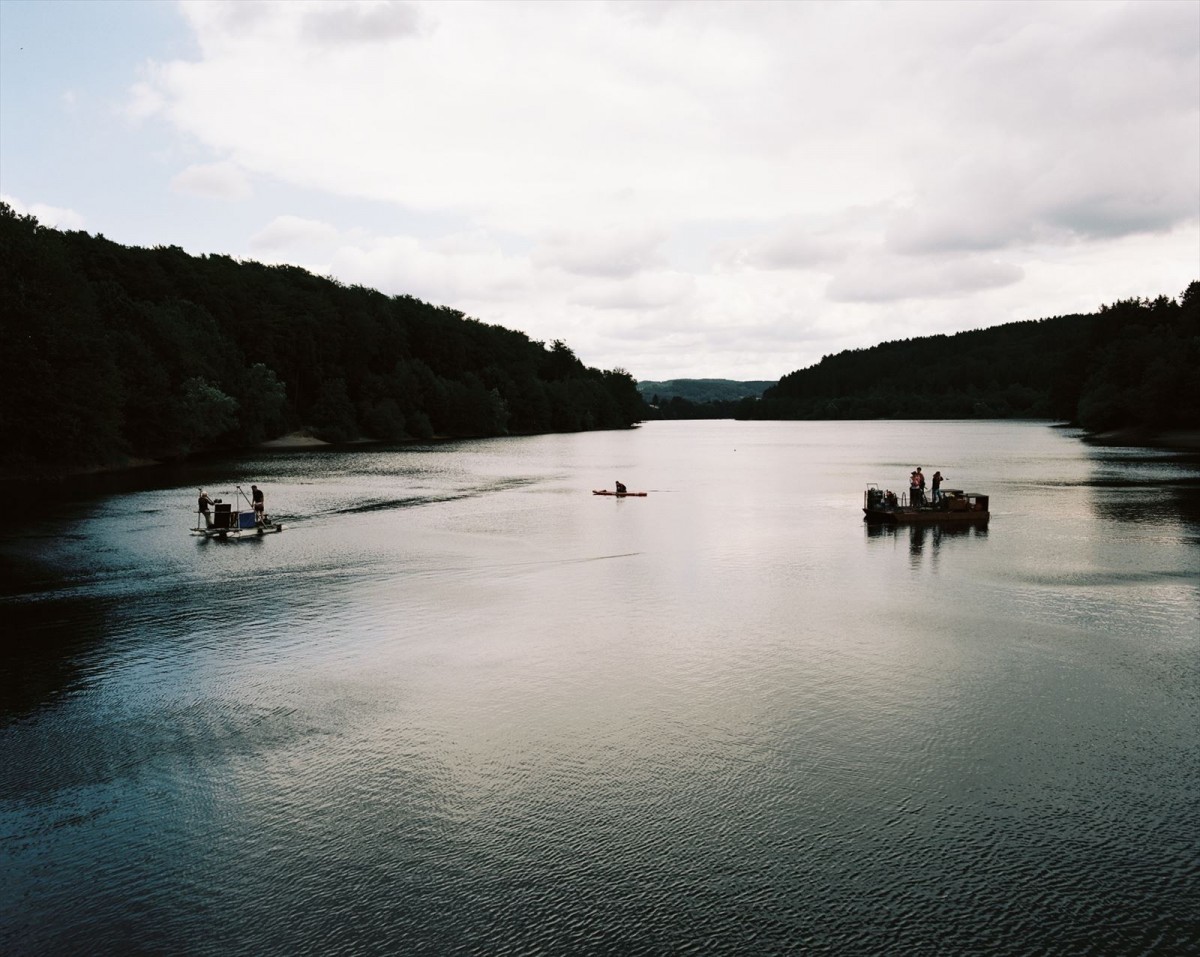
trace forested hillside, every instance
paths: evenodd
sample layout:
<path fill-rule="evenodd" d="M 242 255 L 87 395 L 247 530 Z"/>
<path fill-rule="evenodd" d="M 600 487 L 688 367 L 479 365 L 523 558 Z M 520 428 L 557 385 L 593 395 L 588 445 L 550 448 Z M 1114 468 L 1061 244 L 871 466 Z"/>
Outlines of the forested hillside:
<path fill-rule="evenodd" d="M 208 449 L 247 446 L 302 427 L 330 441 L 494 435 L 627 427 L 645 418 L 735 417 L 753 419 L 1043 417 L 1075 422 L 1092 431 L 1200 429 L 1200 283 L 1193 282 L 1180 297 L 1124 300 L 1092 313 L 1016 323 L 983 330 L 894 342 L 826 357 L 819 364 L 787 375 L 758 399 L 674 394 L 650 414 L 629 373 L 586 368 L 561 340 L 547 346 L 519 332 L 479 322 L 450 309 L 317 277 L 297 267 L 267 266 L 223 256 L 192 256 L 175 247 L 128 248 L 82 232 L 58 232 L 0 205 L 0 476 L 48 475 L 116 464 L 135 458 L 169 459 Z M 697 379 L 700 389 L 764 385 Z"/>
<path fill-rule="evenodd" d="M 435 435 L 473 436 L 629 427 L 643 418 L 644 405 L 632 376 L 621 370 L 601 371 L 584 366 L 561 340 L 546 346 L 519 332 L 479 322 L 450 309 L 317 277 L 300 268 L 241 262 L 225 256 L 192 256 L 175 247 L 130 248 L 81 232 L 58 232 L 0 203 L 0 471 L 9 476 L 64 472 L 140 458 L 165 459 L 207 449 L 250 445 L 301 427 L 326 440 L 423 438 Z"/>
<path fill-rule="evenodd" d="M 1200 282 L 1192 282 L 1177 301 L 1166 296 L 1121 301 L 1093 313 L 1014 323 L 982 330 L 892 342 L 823 358 L 817 365 L 788 374 L 758 400 L 744 400 L 735 408 L 738 419 L 980 418 L 1041 417 L 1074 422 L 1091 431 L 1141 429 L 1148 432 L 1200 428 Z"/>

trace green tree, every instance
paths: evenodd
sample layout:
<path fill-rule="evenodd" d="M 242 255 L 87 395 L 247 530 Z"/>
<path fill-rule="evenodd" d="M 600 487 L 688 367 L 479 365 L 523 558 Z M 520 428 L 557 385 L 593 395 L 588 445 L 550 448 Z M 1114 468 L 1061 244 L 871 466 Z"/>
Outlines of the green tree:
<path fill-rule="evenodd" d="M 203 447 L 205 435 L 226 435 L 236 428 L 239 403 L 202 377 L 188 378 L 183 384 L 180 396 L 175 403 L 179 413 L 175 430 L 178 437 L 172 450 L 176 454 L 186 454 L 196 447 Z"/>
<path fill-rule="evenodd" d="M 354 406 L 349 397 L 345 380 L 338 378 L 325 381 L 322 385 L 318 397 L 311 410 L 311 423 L 315 435 L 320 439 L 336 443 L 350 441 L 358 437 L 359 431 Z"/>
<path fill-rule="evenodd" d="M 458 311 L 317 277 L 300 268 L 236 261 L 227 256 L 192 257 L 178 247 L 129 248 L 89 234 L 50 230 L 0 204 L 0 249 L 5 267 L 0 276 L 0 423 L 7 440 L 0 472 L 67 471 L 113 462 L 126 456 L 170 457 L 201 449 L 254 444 L 285 429 L 309 425 L 328 438 L 460 435 L 629 426 L 643 417 L 628 373 L 586 368 L 561 339 L 547 347 L 519 332 L 473 320 Z"/>
<path fill-rule="evenodd" d="M 367 433 L 370 437 L 386 441 L 396 441 L 407 437 L 405 417 L 395 399 L 388 397 L 384 397 L 374 402 L 370 403 L 360 416 Z"/>
<path fill-rule="evenodd" d="M 236 378 L 235 395 L 239 410 L 237 428 L 240 439 L 247 444 L 256 444 L 268 438 L 281 434 L 286 427 L 287 395 L 284 383 L 280 381 L 274 371 L 263 363 L 257 362 L 240 371 Z"/>

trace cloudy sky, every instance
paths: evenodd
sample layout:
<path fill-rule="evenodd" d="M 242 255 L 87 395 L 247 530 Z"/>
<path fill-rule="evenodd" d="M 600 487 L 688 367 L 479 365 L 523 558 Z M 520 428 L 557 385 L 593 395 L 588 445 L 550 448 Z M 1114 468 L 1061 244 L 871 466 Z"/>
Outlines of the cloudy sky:
<path fill-rule="evenodd" d="M 11 206 L 61 228 L 82 229 L 125 243 L 288 263 L 391 294 L 409 294 L 548 341 L 561 337 L 589 366 L 625 368 L 639 379 L 690 377 L 773 379 L 849 347 L 1081 311 L 1130 296 L 1178 295 L 1200 272 L 1200 2 L 570 2 L 197 2 L 0 0 L 0 193 Z"/>

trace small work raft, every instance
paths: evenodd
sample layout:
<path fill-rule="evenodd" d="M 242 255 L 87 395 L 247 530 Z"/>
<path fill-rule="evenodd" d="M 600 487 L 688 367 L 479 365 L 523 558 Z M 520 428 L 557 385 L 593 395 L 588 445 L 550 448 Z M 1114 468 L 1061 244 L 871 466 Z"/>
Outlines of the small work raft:
<path fill-rule="evenodd" d="M 197 511 L 195 526 L 190 530 L 192 534 L 222 540 L 238 540 L 244 537 L 254 537 L 281 532 L 285 526 L 281 523 L 271 522 L 265 514 L 260 518 L 256 515 L 252 503 L 238 486 L 233 503 L 218 498 L 213 501 L 213 512 L 210 519 L 203 512 Z"/>
<path fill-rule="evenodd" d="M 938 501 L 911 503 L 905 494 L 898 496 L 894 492 L 884 490 L 872 483 L 867 486 L 864 496 L 863 517 L 869 522 L 894 524 L 943 523 L 986 523 L 989 518 L 989 495 L 955 489 L 941 489 Z"/>

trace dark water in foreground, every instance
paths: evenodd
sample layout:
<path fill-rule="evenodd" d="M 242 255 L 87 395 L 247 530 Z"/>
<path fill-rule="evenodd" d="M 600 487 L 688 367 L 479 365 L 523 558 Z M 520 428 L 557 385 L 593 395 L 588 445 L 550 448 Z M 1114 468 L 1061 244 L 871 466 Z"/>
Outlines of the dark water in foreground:
<path fill-rule="evenodd" d="M 1089 448 L 1067 433 L 1032 423 L 652 423 L 633 432 L 537 437 L 365 452 L 283 453 L 144 480 L 140 489 L 76 496 L 0 533 L 5 658 L 0 711 L 0 951 L 5 953 L 390 954 L 1195 953 L 1200 861 L 1200 465 L 1165 453 Z M 899 489 L 915 464 L 994 497 L 987 529 L 868 529 L 859 514 L 865 481 Z M 186 534 L 197 484 L 223 495 L 257 480 L 285 533 L 240 543 L 203 542 Z M 614 501 L 589 494 L 619 478 L 649 497 Z"/>

